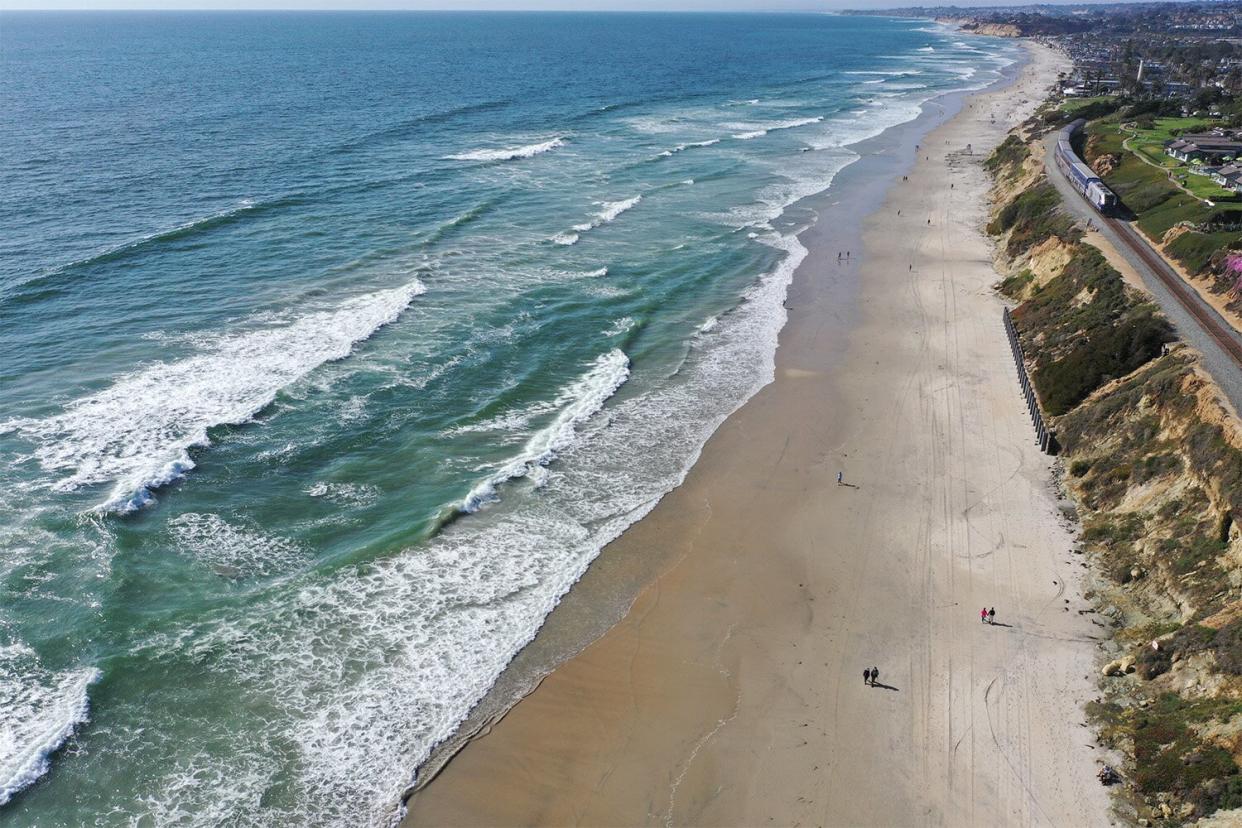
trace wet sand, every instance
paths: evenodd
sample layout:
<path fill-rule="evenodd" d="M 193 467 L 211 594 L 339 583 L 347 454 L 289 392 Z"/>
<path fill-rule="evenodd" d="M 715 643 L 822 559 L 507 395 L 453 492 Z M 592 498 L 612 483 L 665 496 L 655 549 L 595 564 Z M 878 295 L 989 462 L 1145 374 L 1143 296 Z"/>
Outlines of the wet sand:
<path fill-rule="evenodd" d="M 789 290 L 790 315 L 777 356 L 777 378 L 720 427 L 684 484 L 604 552 L 463 732 L 478 733 L 411 801 L 405 825 L 715 825 L 1108 824 L 1106 795 L 1094 778 L 1095 762 L 1080 703 L 1090 694 L 1096 627 L 1080 615 L 1079 566 L 1053 492 L 1050 460 L 1038 452 L 1003 333 L 989 243 L 982 235 L 988 180 L 979 163 L 1012 125 L 1030 113 L 1065 62 L 1044 47 L 1028 46 L 1032 58 L 1013 85 L 969 98 L 963 110 L 925 138 L 913 166 L 897 133 L 862 146 L 868 157 L 847 170 L 859 184 L 892 184 L 877 210 L 833 202 L 836 183 L 804 241 L 811 250 Z M 638 598 L 615 626 L 558 668 L 498 721 L 506 693 L 521 695 L 556 646 L 617 617 L 591 608 L 615 605 L 633 588 Z M 864 252 L 839 265 L 835 253 L 860 221 Z M 872 664 L 880 669 L 880 687 L 864 686 L 861 672 Z M 997 625 L 979 623 L 982 606 L 996 606 Z"/>

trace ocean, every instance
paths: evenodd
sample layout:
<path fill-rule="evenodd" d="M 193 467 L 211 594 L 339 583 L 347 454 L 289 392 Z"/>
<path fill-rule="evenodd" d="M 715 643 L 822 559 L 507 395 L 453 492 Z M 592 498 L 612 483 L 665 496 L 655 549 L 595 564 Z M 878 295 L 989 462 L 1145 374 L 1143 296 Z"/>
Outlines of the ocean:
<path fill-rule="evenodd" d="M 932 97 L 991 84 L 1018 57 L 1015 45 L 919 21 L 823 15 L 392 13 L 4 13 L 0 19 L 0 529 L 0 825 L 387 825 L 430 748 L 450 734 L 599 552 L 682 480 L 712 430 L 770 379 L 787 284 L 806 252 L 797 235 L 816 219 L 806 202 L 857 156 L 850 146 L 914 118 Z"/>

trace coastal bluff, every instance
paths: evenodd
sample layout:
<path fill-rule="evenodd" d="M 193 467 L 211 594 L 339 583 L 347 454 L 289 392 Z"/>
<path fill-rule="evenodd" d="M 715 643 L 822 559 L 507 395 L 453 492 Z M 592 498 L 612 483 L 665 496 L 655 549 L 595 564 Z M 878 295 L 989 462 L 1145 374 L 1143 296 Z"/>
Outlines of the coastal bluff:
<path fill-rule="evenodd" d="M 996 289 L 1014 303 L 1013 317 L 1041 406 L 1061 445 L 1058 474 L 1067 509 L 1081 527 L 1074 554 L 1089 579 L 1087 614 L 1099 630 L 1096 697 L 1086 706 L 1101 746 L 1123 757 L 1123 783 L 1114 788 L 1114 808 L 1124 820 L 1141 824 L 1178 824 L 1204 817 L 1231 818 L 1242 803 L 1242 537 L 1242 424 L 1191 348 L 1183 344 L 1126 264 L 1101 238 L 1060 209 L 1060 197 L 1045 179 L 1041 137 L 1059 126 L 1061 112 L 1050 104 L 1010 134 L 989 159 L 995 209 L 988 229 L 994 239 L 998 271 L 1006 275 Z"/>
<path fill-rule="evenodd" d="M 998 37 L 1015 38 L 1024 36 L 1024 32 L 1016 24 L 983 22 L 970 18 L 937 18 L 937 22 L 954 25 L 964 31 L 975 34 Z"/>

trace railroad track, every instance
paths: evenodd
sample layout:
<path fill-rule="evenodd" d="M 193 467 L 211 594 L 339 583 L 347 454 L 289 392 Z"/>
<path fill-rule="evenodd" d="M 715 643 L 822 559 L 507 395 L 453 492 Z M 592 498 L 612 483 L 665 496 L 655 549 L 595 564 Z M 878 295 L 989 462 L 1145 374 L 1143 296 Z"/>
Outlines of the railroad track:
<path fill-rule="evenodd" d="M 1144 241 L 1135 237 L 1135 230 L 1126 222 L 1110 217 L 1099 217 L 1114 230 L 1118 238 L 1136 255 L 1144 262 L 1182 306 L 1217 343 L 1238 368 L 1242 370 L 1242 346 L 1233 329 L 1220 319 L 1168 264 L 1165 260 Z"/>

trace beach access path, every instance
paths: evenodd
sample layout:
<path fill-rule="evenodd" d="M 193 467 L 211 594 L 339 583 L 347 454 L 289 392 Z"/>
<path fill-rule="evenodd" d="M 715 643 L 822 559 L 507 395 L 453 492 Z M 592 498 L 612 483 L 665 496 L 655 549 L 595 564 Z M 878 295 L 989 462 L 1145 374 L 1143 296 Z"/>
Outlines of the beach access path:
<path fill-rule="evenodd" d="M 1006 343 L 989 242 L 982 234 L 989 181 L 980 164 L 1008 127 L 1029 116 L 1065 62 L 1056 52 L 1030 44 L 1031 61 L 1010 87 L 969 98 L 962 112 L 926 137 L 907 181 L 895 180 L 883 208 L 866 220 L 856 317 L 843 340 L 829 285 L 838 266 L 829 227 L 805 235 L 811 253 L 795 277 L 777 359 L 777 378 L 720 427 L 686 481 L 604 553 L 617 554 L 658 545 L 675 552 L 621 622 L 551 674 L 507 715 L 472 741 L 410 803 L 407 825 L 1107 825 L 1107 797 L 1094 775 L 1099 754 L 1080 707 L 1092 690 L 1097 639 L 1103 637 L 1079 591 L 1080 560 L 1054 494 L 1049 459 L 1038 451 Z M 879 687 L 864 686 L 863 669 L 879 667 Z M 997 625 L 979 622 L 984 606 L 995 606 Z"/>

